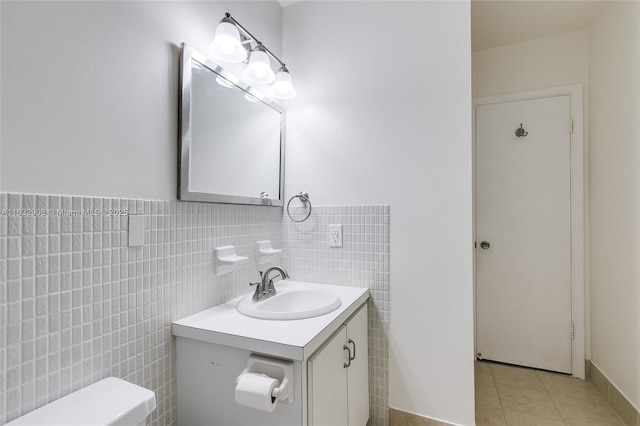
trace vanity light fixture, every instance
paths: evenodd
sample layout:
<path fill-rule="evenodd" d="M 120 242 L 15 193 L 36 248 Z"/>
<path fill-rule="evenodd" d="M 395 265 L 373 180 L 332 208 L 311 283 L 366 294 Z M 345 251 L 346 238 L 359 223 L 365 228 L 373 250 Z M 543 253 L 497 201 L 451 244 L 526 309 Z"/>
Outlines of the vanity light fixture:
<path fill-rule="evenodd" d="M 239 63 L 245 60 L 247 56 L 247 53 L 242 43 L 238 29 L 234 23 L 234 22 L 227 18 L 223 18 L 217 27 L 214 39 L 209 46 L 209 50 L 215 59 L 226 62 L 233 63 Z"/>
<path fill-rule="evenodd" d="M 271 69 L 270 60 L 262 45 L 258 43 L 258 46 L 251 52 L 249 62 L 247 67 L 244 71 L 243 76 L 249 83 L 270 83 L 275 80 L 275 75 Z"/>
<path fill-rule="evenodd" d="M 243 73 L 243 78 L 250 83 L 265 84 L 274 82 L 269 91 L 269 97 L 283 99 L 293 99 L 297 94 L 293 87 L 291 77 L 284 63 L 244 27 L 240 24 L 227 12 L 217 27 L 214 39 L 209 46 L 209 50 L 214 59 L 222 62 L 233 63 L 247 62 L 247 47 L 250 52 L 248 64 Z M 277 61 L 280 67 L 276 75 L 272 70 L 269 57 Z"/>
<path fill-rule="evenodd" d="M 271 97 L 282 99 L 291 99 L 296 96 L 296 92 L 293 86 L 291 77 L 287 68 L 283 65 L 280 69 L 276 75 L 274 83 L 270 89 L 269 93 Z"/>

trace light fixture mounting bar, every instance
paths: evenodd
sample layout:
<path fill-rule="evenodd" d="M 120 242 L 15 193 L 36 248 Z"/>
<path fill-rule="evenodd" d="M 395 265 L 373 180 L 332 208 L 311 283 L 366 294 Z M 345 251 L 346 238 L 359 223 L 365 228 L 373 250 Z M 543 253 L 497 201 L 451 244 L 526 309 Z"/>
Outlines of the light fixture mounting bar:
<path fill-rule="evenodd" d="M 279 63 L 282 68 L 286 68 L 284 63 L 274 54 L 261 42 L 243 26 L 234 18 L 233 18 L 229 12 L 225 12 L 225 17 L 233 22 L 244 34 L 250 40 L 255 41 L 258 45 L 262 47 L 266 53 L 267 53 Z"/>

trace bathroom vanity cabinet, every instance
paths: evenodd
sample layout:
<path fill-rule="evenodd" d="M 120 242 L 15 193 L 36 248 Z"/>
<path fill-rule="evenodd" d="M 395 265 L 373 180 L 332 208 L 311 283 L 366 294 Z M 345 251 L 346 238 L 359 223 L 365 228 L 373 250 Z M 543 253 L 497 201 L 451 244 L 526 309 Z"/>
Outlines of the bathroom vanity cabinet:
<path fill-rule="evenodd" d="M 284 321 L 263 320 L 247 317 L 236 311 L 236 299 L 173 323 L 173 333 L 176 337 L 176 350 L 178 423 L 182 426 L 200 426 L 204 424 L 255 426 L 327 426 L 350 425 L 365 426 L 369 416 L 367 304 L 369 296 L 368 289 L 310 284 L 330 289 L 340 296 L 343 305 L 331 313 L 308 319 Z M 293 367 L 293 402 L 279 402 L 271 412 L 236 404 L 235 397 L 236 380 L 248 364 L 251 354 L 291 362 Z"/>
<path fill-rule="evenodd" d="M 365 304 L 347 323 L 340 327 L 337 333 L 327 342 L 309 359 L 308 364 L 309 413 L 310 425 L 338 425 L 361 426 L 366 424 L 369 416 L 368 381 L 368 351 L 367 312 Z"/>

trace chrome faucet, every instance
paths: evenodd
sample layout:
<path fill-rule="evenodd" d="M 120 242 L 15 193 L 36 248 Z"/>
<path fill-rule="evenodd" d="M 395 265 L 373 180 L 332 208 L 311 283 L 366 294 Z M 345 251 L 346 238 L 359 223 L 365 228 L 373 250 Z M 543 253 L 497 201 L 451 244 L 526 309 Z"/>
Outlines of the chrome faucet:
<path fill-rule="evenodd" d="M 278 276 L 280 276 L 283 280 L 289 278 L 289 275 L 285 269 L 279 266 L 269 267 L 266 271 L 259 271 L 261 278 L 259 282 L 254 283 L 250 283 L 251 286 L 256 285 L 256 290 L 253 296 L 252 300 L 256 301 L 268 298 L 276 294 L 276 290 L 273 284 L 273 280 Z M 274 270 L 279 271 L 279 275 L 272 278 L 269 278 L 269 274 Z"/>

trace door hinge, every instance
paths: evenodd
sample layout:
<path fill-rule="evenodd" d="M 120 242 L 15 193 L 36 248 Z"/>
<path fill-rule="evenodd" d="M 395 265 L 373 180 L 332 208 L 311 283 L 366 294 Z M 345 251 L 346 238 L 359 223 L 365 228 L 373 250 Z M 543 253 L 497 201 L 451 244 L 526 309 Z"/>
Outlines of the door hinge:
<path fill-rule="evenodd" d="M 574 120 L 572 119 L 570 119 L 569 126 L 569 132 L 571 135 L 574 131 Z"/>
<path fill-rule="evenodd" d="M 575 337 L 575 327 L 573 323 L 571 325 L 571 339 L 572 341 Z"/>

